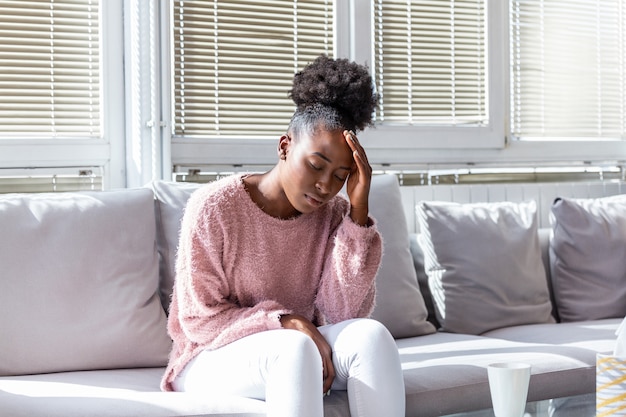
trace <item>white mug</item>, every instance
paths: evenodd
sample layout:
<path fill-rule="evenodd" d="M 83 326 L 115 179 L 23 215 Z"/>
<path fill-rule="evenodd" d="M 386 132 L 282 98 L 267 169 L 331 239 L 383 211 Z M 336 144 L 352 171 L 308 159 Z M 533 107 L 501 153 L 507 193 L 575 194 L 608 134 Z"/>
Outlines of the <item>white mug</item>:
<path fill-rule="evenodd" d="M 495 363 L 488 365 L 488 377 L 492 401 L 495 417 L 522 417 L 524 413 L 525 409 L 531 370 L 531 365 L 523 363 L 510 362 L 508 363 Z"/>

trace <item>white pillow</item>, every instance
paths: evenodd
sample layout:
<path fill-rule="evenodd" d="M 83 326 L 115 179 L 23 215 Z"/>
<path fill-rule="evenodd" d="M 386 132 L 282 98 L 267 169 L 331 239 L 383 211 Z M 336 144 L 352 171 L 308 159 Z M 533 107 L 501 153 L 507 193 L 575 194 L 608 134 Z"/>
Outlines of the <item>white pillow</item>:
<path fill-rule="evenodd" d="M 553 234 L 550 244 L 551 273 L 557 308 L 561 322 L 578 321 L 608 318 L 623 318 L 626 314 L 626 195 L 608 197 L 595 199 L 576 199 L 560 198 L 555 201 L 551 209 L 551 219 Z"/>
<path fill-rule="evenodd" d="M 445 202 L 422 202 L 417 205 L 417 213 L 421 232 L 419 242 L 425 254 L 425 268 L 429 278 L 429 285 L 437 307 L 437 317 L 444 331 L 471 334 L 478 334 L 498 328 L 524 324 L 553 322 L 547 280 L 542 260 L 537 227 L 536 205 L 533 201 L 519 204 L 510 202 L 461 204 Z"/>
<path fill-rule="evenodd" d="M 166 317 L 157 296 L 158 276 L 153 195 L 147 188 L 106 192 L 11 195 L 0 196 L 0 264 L 2 268 L 2 288 L 0 298 L 0 376 L 82 370 L 166 366 L 171 343 L 166 330 Z"/>

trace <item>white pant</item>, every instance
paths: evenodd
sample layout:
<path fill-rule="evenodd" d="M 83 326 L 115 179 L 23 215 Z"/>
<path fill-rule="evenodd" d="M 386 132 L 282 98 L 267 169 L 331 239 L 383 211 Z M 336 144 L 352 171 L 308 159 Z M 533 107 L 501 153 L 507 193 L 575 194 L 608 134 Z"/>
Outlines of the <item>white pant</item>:
<path fill-rule="evenodd" d="M 204 351 L 188 364 L 173 384 L 174 390 L 207 393 L 218 397 L 222 395 L 235 395 L 264 400 L 267 406 L 267 417 L 323 417 L 322 370 L 321 356 L 314 342 L 305 334 L 295 330 L 282 329 L 263 332 L 246 337 L 214 351 Z M 385 327 L 377 321 L 366 319 L 356 319 L 318 328 L 331 347 L 336 376 L 332 386 L 333 390 L 347 390 L 351 417 L 403 417 L 405 413 L 405 393 L 401 366 L 395 342 Z"/>

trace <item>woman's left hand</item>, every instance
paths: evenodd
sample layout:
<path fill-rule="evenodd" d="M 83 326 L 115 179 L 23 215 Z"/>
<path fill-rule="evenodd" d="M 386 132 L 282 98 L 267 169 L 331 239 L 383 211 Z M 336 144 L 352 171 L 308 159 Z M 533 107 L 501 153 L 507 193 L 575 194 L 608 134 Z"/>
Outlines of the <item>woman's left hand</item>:
<path fill-rule="evenodd" d="M 348 178 L 346 189 L 351 205 L 350 215 L 353 221 L 358 224 L 364 226 L 368 223 L 369 209 L 368 200 L 372 173 L 372 169 L 368 161 L 365 151 L 359 142 L 355 134 L 351 131 L 343 131 L 346 140 L 353 153 L 355 165 Z"/>

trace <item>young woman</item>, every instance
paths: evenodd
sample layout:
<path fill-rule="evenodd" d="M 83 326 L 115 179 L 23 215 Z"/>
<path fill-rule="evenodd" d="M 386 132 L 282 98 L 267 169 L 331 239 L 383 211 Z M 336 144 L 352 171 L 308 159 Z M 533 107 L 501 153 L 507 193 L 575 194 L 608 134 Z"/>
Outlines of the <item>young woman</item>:
<path fill-rule="evenodd" d="M 347 390 L 352 417 L 404 417 L 405 401 L 403 378 L 397 350 L 391 335 L 380 323 L 366 318 L 374 308 L 375 278 L 381 260 L 382 241 L 367 207 L 372 172 L 367 157 L 354 132 L 368 126 L 377 101 L 367 69 L 347 60 L 321 56 L 295 75 L 290 95 L 297 107 L 286 133 L 278 140 L 278 164 L 264 174 L 234 175 L 202 187 L 191 196 L 184 214 L 177 258 L 176 281 L 171 304 L 168 329 L 174 343 L 168 367 L 161 383 L 164 390 L 201 392 L 207 395 L 236 395 L 265 400 L 268 417 L 323 417 L 323 395 L 335 390 Z M 348 200 L 337 194 L 345 184 Z"/>

